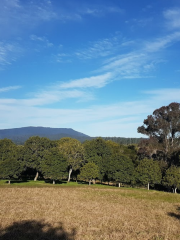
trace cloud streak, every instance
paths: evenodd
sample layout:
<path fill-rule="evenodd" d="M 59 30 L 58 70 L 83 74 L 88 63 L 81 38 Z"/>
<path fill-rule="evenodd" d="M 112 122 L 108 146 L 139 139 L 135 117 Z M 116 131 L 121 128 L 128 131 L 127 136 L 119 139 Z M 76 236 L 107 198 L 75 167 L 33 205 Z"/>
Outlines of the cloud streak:
<path fill-rule="evenodd" d="M 70 81 L 70 82 L 63 83 L 59 85 L 55 86 L 61 89 L 76 88 L 101 88 L 108 84 L 112 79 L 112 74 L 110 73 L 104 73 L 106 74 L 95 76 L 91 76 L 93 77 L 79 79 Z"/>
<path fill-rule="evenodd" d="M 35 35 L 31 35 L 30 38 L 32 41 L 40 42 L 45 44 L 46 47 L 52 47 L 53 45 L 53 43 L 49 42 L 49 41 L 46 37 L 42 36 L 44 37 L 39 37 Z"/>
<path fill-rule="evenodd" d="M 108 71 L 112 73 L 118 77 L 118 79 L 137 78 L 148 77 L 152 77 L 152 73 L 149 75 L 150 71 L 152 72 L 154 71 L 157 64 L 164 61 L 165 60 L 161 58 L 161 51 L 169 47 L 173 44 L 179 41 L 180 41 L 180 32 L 174 32 L 174 33 L 149 41 L 142 41 L 141 43 L 141 47 L 137 48 L 136 48 L 135 52 L 134 50 L 124 54 L 118 54 L 114 57 L 108 58 L 104 61 L 103 66 L 98 70 L 101 72 Z"/>
<path fill-rule="evenodd" d="M 17 57 L 22 53 L 22 49 L 16 44 L 10 43 L 0 42 L 0 66 L 10 65 L 12 62 L 16 61 Z"/>
<path fill-rule="evenodd" d="M 171 8 L 173 9 L 169 9 L 163 12 L 163 14 L 165 18 L 167 21 L 166 25 L 169 29 L 173 30 L 175 29 L 179 29 L 180 27 L 180 8 Z"/>
<path fill-rule="evenodd" d="M 0 93 L 5 92 L 7 92 L 12 90 L 16 90 L 21 88 L 21 86 L 10 86 L 8 87 L 0 88 Z"/>
<path fill-rule="evenodd" d="M 51 127 L 67 127 L 70 125 L 74 128 L 91 136 L 96 136 L 98 132 L 102 136 L 113 136 L 115 128 L 118 136 L 136 137 L 140 137 L 137 133 L 137 127 L 142 125 L 144 119 L 157 108 L 162 105 L 167 105 L 176 99 L 176 101 L 180 101 L 180 89 L 157 89 L 144 93 L 143 101 L 133 101 L 117 102 L 113 104 L 90 106 L 85 108 L 77 109 L 69 108 L 69 109 L 46 107 L 38 106 L 32 102 L 37 101 L 37 96 L 33 99 L 29 99 L 29 101 L 21 99 L 0 99 L 0 111 L 3 112 L 1 119 L 0 128 L 8 127 L 12 128 L 12 123 L 11 119 L 13 118 L 13 122 L 14 126 L 19 127 L 30 125 L 38 126 L 37 125 L 49 126 L 50 121 L 51 123 Z M 46 106 L 45 99 L 50 97 L 47 94 L 43 93 L 39 94 L 39 99 L 44 99 L 44 103 L 40 102 Z M 131 136 L 126 134 L 131 131 Z"/>

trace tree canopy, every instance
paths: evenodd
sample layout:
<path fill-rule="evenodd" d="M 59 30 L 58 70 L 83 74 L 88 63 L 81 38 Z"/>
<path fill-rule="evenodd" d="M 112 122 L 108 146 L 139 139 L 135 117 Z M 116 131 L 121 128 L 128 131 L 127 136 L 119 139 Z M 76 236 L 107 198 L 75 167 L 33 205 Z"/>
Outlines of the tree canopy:
<path fill-rule="evenodd" d="M 17 178 L 21 173 L 23 169 L 23 166 L 21 161 L 19 161 L 19 154 L 18 147 L 10 142 L 9 142 L 11 147 L 9 148 L 4 146 L 4 149 L 9 149 L 9 151 L 4 152 L 3 159 L 1 159 L 0 164 L 0 178 L 9 179 L 9 184 L 11 179 L 12 178 Z"/>
<path fill-rule="evenodd" d="M 83 165 L 84 161 L 84 149 L 80 141 L 77 140 L 72 138 L 66 137 L 65 138 L 61 138 L 58 142 L 58 148 L 66 157 L 68 162 L 69 168 L 69 174 L 68 181 L 70 181 L 71 174 L 73 170 L 78 170 Z"/>
<path fill-rule="evenodd" d="M 174 189 L 176 194 L 176 189 L 180 187 L 180 167 L 177 167 L 172 165 L 169 169 L 167 169 L 166 173 L 163 179 L 163 184 L 167 186 L 175 188 Z"/>
<path fill-rule="evenodd" d="M 106 141 L 99 137 L 90 141 L 86 141 L 84 144 L 85 152 L 85 160 L 88 162 L 94 162 L 99 168 L 100 173 L 99 177 L 102 181 L 104 178 L 104 180 L 108 178 L 108 175 L 110 163 L 112 155 L 112 150 L 110 146 L 108 145 Z"/>
<path fill-rule="evenodd" d="M 58 180 L 67 175 L 67 166 L 68 166 L 66 157 L 56 148 L 55 147 L 45 152 L 43 160 L 41 162 L 41 169 L 43 174 L 45 178 L 48 178 L 53 180 L 53 183 L 55 183 L 55 180 Z"/>
<path fill-rule="evenodd" d="M 99 175 L 99 171 L 98 167 L 95 163 L 91 162 L 90 162 L 86 164 L 81 168 L 81 171 L 79 177 L 79 178 L 88 180 L 89 182 L 89 186 L 90 184 L 92 179 L 94 179 L 98 177 Z"/>
<path fill-rule="evenodd" d="M 26 167 L 28 167 L 34 169 L 38 172 L 41 171 L 41 164 L 40 164 L 44 156 L 45 152 L 45 150 L 52 148 L 55 144 L 56 143 L 52 141 L 47 138 L 43 137 L 42 138 L 38 136 L 33 136 L 35 137 L 31 137 L 25 142 L 24 147 L 24 151 L 25 153 L 24 158 L 26 163 Z M 36 178 L 35 179 L 36 181 Z"/>
<path fill-rule="evenodd" d="M 148 190 L 149 188 L 149 184 L 153 186 L 156 183 L 160 183 L 161 181 L 162 176 L 160 167 L 157 161 L 155 161 L 152 159 L 142 159 L 136 169 L 136 177 L 137 181 L 144 185 L 148 185 Z"/>
<path fill-rule="evenodd" d="M 160 108 L 155 110 L 152 115 L 150 115 L 144 120 L 144 124 L 140 127 L 138 127 L 138 132 L 146 135 L 150 137 L 154 138 L 158 140 L 158 148 L 162 150 L 164 153 L 164 158 L 167 159 L 169 155 L 170 154 L 177 149 L 179 149 L 180 145 L 179 139 L 180 129 L 180 103 L 173 102 L 167 106 L 164 106 Z"/>

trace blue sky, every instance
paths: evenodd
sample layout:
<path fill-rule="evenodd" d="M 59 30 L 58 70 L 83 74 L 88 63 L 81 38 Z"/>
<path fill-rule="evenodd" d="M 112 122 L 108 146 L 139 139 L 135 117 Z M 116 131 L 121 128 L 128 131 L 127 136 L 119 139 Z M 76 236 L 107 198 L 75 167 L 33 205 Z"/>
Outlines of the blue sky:
<path fill-rule="evenodd" d="M 0 110 L 1 114 L 0 129 L 4 129 L 29 126 L 35 126 L 71 128 L 91 136 L 139 137 L 143 136 L 137 133 L 137 127 L 142 125 L 144 119 L 156 109 L 172 102 L 180 102 L 180 0 L 128 0 L 124 1 L 114 0 L 33 0 L 0 0 Z"/>

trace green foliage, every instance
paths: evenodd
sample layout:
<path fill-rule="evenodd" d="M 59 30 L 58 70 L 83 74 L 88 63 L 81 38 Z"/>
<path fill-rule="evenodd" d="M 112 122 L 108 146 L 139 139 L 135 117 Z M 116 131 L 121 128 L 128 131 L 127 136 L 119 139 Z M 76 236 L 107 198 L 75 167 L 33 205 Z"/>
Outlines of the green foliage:
<path fill-rule="evenodd" d="M 85 160 L 88 162 L 94 162 L 99 168 L 100 174 L 99 176 L 100 180 L 105 179 L 103 178 L 108 177 L 109 168 L 112 155 L 112 151 L 111 147 L 109 147 L 105 140 L 104 140 L 101 138 L 96 138 L 91 141 L 87 141 L 84 143 L 85 153 Z"/>
<path fill-rule="evenodd" d="M 158 142 L 158 146 L 156 143 L 156 148 L 158 147 L 159 150 L 163 151 L 164 155 L 164 159 L 166 160 L 169 158 L 171 158 L 171 154 L 178 149 L 179 149 L 179 140 L 178 135 L 180 132 L 180 103 L 174 103 L 176 102 L 169 104 L 168 106 L 164 106 L 160 108 L 155 110 L 152 115 L 150 115 L 144 120 L 144 124 L 140 127 L 138 127 L 138 132 L 146 135 L 152 138 L 155 138 Z"/>
<path fill-rule="evenodd" d="M 80 179 L 84 179 L 90 181 L 93 179 L 97 178 L 99 175 L 99 171 L 98 167 L 95 163 L 91 162 L 90 162 L 86 164 L 81 168 L 81 169 L 79 177 Z"/>
<path fill-rule="evenodd" d="M 84 162 L 84 149 L 80 141 L 77 140 L 72 138 L 66 137 L 65 138 L 61 138 L 58 142 L 58 149 L 66 156 L 69 166 L 70 167 L 74 170 L 80 169 L 80 168 Z"/>
<path fill-rule="evenodd" d="M 153 186 L 156 183 L 160 183 L 161 181 L 162 176 L 160 167 L 157 161 L 155 161 L 152 159 L 148 159 L 144 158 L 146 159 L 141 160 L 139 164 L 136 169 L 136 177 L 137 181 L 145 185 L 149 184 L 148 183 Z"/>
<path fill-rule="evenodd" d="M 41 169 L 43 174 L 45 178 L 48 178 L 54 180 L 62 179 L 62 177 L 67 175 L 67 166 L 68 166 L 66 157 L 56 148 L 54 147 L 45 152 L 43 160 L 41 162 Z"/>
<path fill-rule="evenodd" d="M 25 142 L 24 149 L 24 159 L 26 163 L 26 167 L 28 167 L 38 170 L 36 171 L 41 171 L 41 166 L 40 164 L 44 156 L 46 150 L 50 149 L 50 148 L 54 147 L 55 143 L 47 138 L 35 136 L 36 137 L 31 137 Z"/>
<path fill-rule="evenodd" d="M 124 145 L 128 145 L 135 144 L 135 145 L 139 143 L 142 139 L 143 138 L 130 138 L 116 137 L 104 137 L 103 139 L 107 141 L 112 141 L 116 143 Z"/>
<path fill-rule="evenodd" d="M 18 176 L 22 171 L 20 164 L 17 160 L 12 158 L 13 159 L 8 159 L 0 163 L 0 178 L 2 178 L 9 179 L 18 177 Z"/>
<path fill-rule="evenodd" d="M 22 165 L 20 160 L 19 162 L 19 153 L 17 147 L 14 145 L 9 144 L 12 146 L 9 148 L 7 146 L 8 151 L 3 153 L 3 160 L 0 161 L 0 178 L 2 178 L 9 179 L 18 177 L 22 171 L 23 170 Z"/>
<path fill-rule="evenodd" d="M 120 154 L 117 154 L 113 156 L 113 160 L 111 161 L 111 165 L 110 170 L 112 174 L 112 179 L 119 182 L 124 183 L 129 183 L 134 180 L 134 165 L 131 159 L 124 155 Z"/>
<path fill-rule="evenodd" d="M 166 173 L 163 179 L 163 184 L 166 186 L 174 187 L 176 188 L 180 188 L 180 167 L 177 167 L 172 165 L 169 169 L 167 169 Z"/>
<path fill-rule="evenodd" d="M 16 145 L 10 140 L 8 139 L 2 139 L 4 140 L 0 140 L 0 162 L 6 160 L 10 158 L 12 154 L 12 152 L 14 149 Z"/>

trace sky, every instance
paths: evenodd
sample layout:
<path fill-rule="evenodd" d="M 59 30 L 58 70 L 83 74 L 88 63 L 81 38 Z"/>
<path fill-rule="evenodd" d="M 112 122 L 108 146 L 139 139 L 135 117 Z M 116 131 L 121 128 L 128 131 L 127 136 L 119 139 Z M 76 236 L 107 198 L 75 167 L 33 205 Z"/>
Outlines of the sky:
<path fill-rule="evenodd" d="M 108 137 L 143 137 L 137 132 L 137 128 L 142 125 L 147 116 L 152 114 L 155 109 L 168 105 L 172 102 L 180 102 L 180 0 L 121 0 L 33 0 L 0 0 L 0 117 L 0 129 L 6 129 L 30 126 L 37 126 L 63 128 L 70 128 L 93 137 L 97 136 Z"/>

